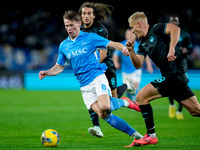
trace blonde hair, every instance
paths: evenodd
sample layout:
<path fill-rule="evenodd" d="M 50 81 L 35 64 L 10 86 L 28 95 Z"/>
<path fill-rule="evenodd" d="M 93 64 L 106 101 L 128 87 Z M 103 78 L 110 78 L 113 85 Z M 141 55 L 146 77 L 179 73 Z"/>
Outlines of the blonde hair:
<path fill-rule="evenodd" d="M 148 23 L 147 18 L 147 17 L 144 12 L 136 12 L 130 16 L 128 20 L 129 23 L 139 21 L 137 20 L 142 20 L 146 22 L 147 23 Z"/>

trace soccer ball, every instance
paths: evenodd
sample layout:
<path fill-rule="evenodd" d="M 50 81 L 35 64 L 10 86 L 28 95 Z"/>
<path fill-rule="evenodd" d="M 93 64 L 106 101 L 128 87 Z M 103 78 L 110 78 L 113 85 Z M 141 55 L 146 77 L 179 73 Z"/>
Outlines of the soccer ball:
<path fill-rule="evenodd" d="M 60 141 L 60 137 L 59 133 L 55 130 L 51 129 L 47 129 L 49 130 L 45 130 L 42 134 L 41 137 L 41 141 L 44 147 L 55 147 L 59 145 Z"/>

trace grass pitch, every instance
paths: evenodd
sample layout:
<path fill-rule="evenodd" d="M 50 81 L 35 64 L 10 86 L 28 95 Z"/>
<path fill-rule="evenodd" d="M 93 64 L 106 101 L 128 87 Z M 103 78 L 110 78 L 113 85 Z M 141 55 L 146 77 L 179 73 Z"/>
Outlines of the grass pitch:
<path fill-rule="evenodd" d="M 101 128 L 104 134 L 104 138 L 98 138 L 90 136 L 87 131 L 90 126 L 92 126 L 88 112 L 83 102 L 80 91 L 37 91 L 15 90 L 0 90 L 0 145 L 0 149 L 5 150 L 11 149 L 15 150 L 32 149 L 36 150 L 57 149 L 73 149 L 94 150 L 133 149 L 137 149 L 144 150 L 142 149 L 167 150 L 171 149 L 184 150 L 195 150 L 200 149 L 200 119 L 191 116 L 185 109 L 183 110 L 184 120 L 169 119 L 168 114 L 168 107 L 169 103 L 167 98 L 164 98 L 150 102 L 154 111 L 154 116 L 156 127 L 156 131 L 159 141 L 157 145 L 151 146 L 124 148 L 124 145 L 130 144 L 133 140 L 131 137 L 113 128 L 108 124 L 102 120 L 100 120 Z M 124 119 L 134 128 L 142 134 L 146 134 L 145 125 L 142 117 L 139 112 L 132 111 L 126 108 L 122 108 L 113 113 Z M 55 148 L 47 148 L 43 147 L 40 141 L 40 137 L 43 131 L 50 128 L 58 131 L 61 137 L 61 141 L 59 146 Z M 198 99 L 200 100 L 200 91 L 194 91 Z"/>

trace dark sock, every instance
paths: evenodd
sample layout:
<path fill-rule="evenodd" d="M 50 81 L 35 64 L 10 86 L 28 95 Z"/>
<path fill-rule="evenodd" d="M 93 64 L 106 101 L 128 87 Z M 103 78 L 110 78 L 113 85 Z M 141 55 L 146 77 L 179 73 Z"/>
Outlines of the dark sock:
<path fill-rule="evenodd" d="M 182 112 L 183 107 L 180 103 L 179 106 L 178 111 L 181 112 Z"/>
<path fill-rule="evenodd" d="M 122 97 L 122 96 L 125 92 L 127 90 L 127 86 L 128 85 L 124 84 L 118 87 L 117 88 L 117 92 L 118 98 Z"/>
<path fill-rule="evenodd" d="M 169 99 L 170 104 L 173 105 L 174 105 L 174 101 L 172 97 L 168 97 Z"/>
<path fill-rule="evenodd" d="M 156 133 L 155 132 L 155 127 L 153 115 L 153 111 L 151 105 L 149 104 L 145 105 L 139 105 L 139 107 L 141 110 L 142 115 L 146 125 L 147 133 L 148 134 Z"/>
<path fill-rule="evenodd" d="M 99 117 L 97 113 L 92 110 L 94 109 L 91 108 L 88 110 L 93 124 L 93 126 L 100 126 L 99 121 Z"/>

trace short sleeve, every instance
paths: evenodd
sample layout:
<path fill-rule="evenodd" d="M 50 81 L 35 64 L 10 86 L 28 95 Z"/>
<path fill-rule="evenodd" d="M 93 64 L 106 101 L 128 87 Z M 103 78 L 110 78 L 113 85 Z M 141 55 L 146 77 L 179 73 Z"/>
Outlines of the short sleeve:
<path fill-rule="evenodd" d="M 153 32 L 157 35 L 163 36 L 161 35 L 166 35 L 166 29 L 167 23 L 157 23 L 159 24 L 155 24 L 153 28 Z"/>
<path fill-rule="evenodd" d="M 103 37 L 96 34 L 97 33 L 92 33 L 91 36 L 93 37 L 91 37 L 93 41 L 93 45 L 94 44 L 96 48 L 106 48 L 107 46 L 110 42 L 111 41 Z"/>
<path fill-rule="evenodd" d="M 63 53 L 62 52 L 62 47 L 60 44 L 59 48 L 59 52 L 58 55 L 57 64 L 64 66 L 67 59 Z"/>

